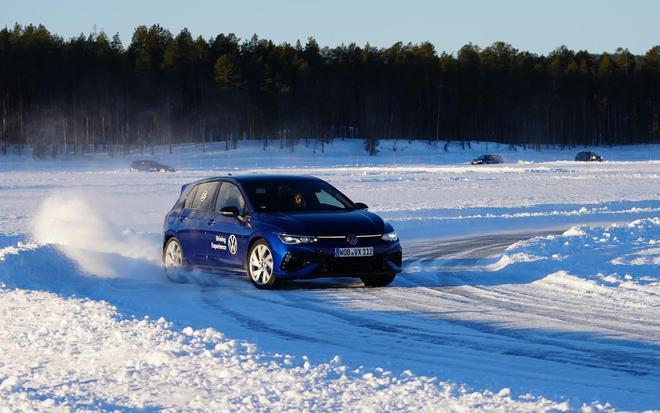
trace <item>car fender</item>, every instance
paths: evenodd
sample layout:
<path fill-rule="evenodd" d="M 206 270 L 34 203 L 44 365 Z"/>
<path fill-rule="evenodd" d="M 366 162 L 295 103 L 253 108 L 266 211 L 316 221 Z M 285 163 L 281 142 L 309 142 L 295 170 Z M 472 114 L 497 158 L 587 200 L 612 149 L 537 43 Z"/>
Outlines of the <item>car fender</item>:
<path fill-rule="evenodd" d="M 248 246 L 246 250 L 246 254 L 248 254 L 250 249 L 255 242 L 262 239 L 266 241 L 271 247 L 271 249 L 275 247 L 278 240 L 276 235 L 271 232 L 257 231 L 252 234 L 249 238 L 248 242 Z"/>
<path fill-rule="evenodd" d="M 169 229 L 164 232 L 163 243 L 162 245 L 163 247 L 164 248 L 167 242 L 170 238 L 177 237 L 177 233 L 173 229 Z"/>

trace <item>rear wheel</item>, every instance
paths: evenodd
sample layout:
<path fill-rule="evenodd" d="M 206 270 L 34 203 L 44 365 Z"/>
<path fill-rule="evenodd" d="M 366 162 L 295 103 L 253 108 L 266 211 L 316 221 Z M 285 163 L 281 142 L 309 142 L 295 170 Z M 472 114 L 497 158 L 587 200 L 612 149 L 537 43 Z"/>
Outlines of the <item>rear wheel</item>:
<path fill-rule="evenodd" d="M 369 276 L 364 276 L 360 277 L 366 287 L 383 287 L 389 285 L 395 278 L 396 274 L 385 274 L 387 275 Z"/>
<path fill-rule="evenodd" d="M 185 262 L 183 251 L 180 242 L 175 238 L 170 238 L 166 244 L 163 254 L 163 261 L 167 277 L 172 281 L 182 283 L 188 281 L 184 274 L 185 266 L 184 268 Z"/>
<path fill-rule="evenodd" d="M 274 262 L 272 252 L 269 246 L 265 240 L 260 240 L 253 244 L 248 254 L 247 271 L 248 277 L 255 287 L 261 289 L 272 289 L 277 287 L 277 280 L 273 273 L 274 271 Z"/>

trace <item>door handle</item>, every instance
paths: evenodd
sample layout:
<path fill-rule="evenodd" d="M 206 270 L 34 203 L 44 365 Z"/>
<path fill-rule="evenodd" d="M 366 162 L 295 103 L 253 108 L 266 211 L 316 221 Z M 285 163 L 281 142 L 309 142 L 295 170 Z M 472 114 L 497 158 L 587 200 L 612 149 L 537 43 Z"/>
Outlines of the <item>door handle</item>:
<path fill-rule="evenodd" d="M 186 216 L 186 217 L 181 218 L 180 221 L 181 222 L 185 222 L 190 218 Z"/>
<path fill-rule="evenodd" d="M 215 224 L 215 220 L 213 219 L 209 219 L 208 224 L 209 226 L 213 226 Z"/>

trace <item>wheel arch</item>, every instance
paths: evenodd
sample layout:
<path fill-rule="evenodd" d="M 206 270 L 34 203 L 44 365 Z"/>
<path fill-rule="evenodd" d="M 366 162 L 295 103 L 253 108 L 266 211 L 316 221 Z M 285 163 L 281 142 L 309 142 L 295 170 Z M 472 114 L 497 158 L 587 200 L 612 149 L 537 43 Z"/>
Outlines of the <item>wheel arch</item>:
<path fill-rule="evenodd" d="M 255 243 L 262 240 L 267 242 L 268 243 L 267 239 L 263 236 L 261 235 L 254 235 L 250 240 L 246 249 L 246 261 L 245 259 L 246 265 L 249 259 L 249 255 L 252 248 Z"/>
<path fill-rule="evenodd" d="M 166 232 L 163 238 L 162 248 L 164 249 L 170 239 L 175 238 L 177 238 L 178 241 L 177 234 L 173 232 Z M 180 241 L 179 242 L 180 244 Z"/>

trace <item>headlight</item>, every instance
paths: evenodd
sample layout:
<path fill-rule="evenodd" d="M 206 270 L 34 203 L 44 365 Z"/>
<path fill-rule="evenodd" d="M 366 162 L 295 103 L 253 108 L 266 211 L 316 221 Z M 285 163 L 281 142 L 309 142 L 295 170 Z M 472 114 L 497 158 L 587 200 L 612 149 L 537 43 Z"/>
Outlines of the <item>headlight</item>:
<path fill-rule="evenodd" d="M 398 240 L 398 236 L 396 232 L 397 231 L 391 231 L 393 232 L 386 233 L 381 237 L 383 241 L 384 240 L 387 241 L 394 242 Z"/>
<path fill-rule="evenodd" d="M 276 234 L 281 241 L 285 244 L 290 245 L 305 244 L 317 242 L 317 238 L 312 236 L 291 235 L 287 234 Z"/>

